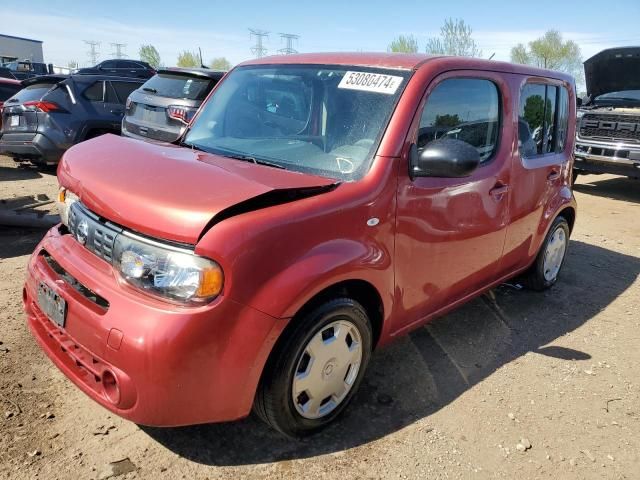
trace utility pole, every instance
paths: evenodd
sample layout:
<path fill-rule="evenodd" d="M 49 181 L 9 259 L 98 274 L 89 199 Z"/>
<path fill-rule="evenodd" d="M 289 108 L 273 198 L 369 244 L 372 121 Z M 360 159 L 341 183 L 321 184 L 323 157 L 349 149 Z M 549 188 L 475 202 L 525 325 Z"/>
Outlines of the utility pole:
<path fill-rule="evenodd" d="M 264 39 L 268 38 L 269 32 L 261 30 L 255 29 L 249 29 L 250 33 L 250 39 L 255 38 L 256 44 L 249 50 L 258 58 L 264 57 L 266 55 L 267 51 L 266 47 L 264 47 Z"/>
<path fill-rule="evenodd" d="M 286 42 L 286 47 L 279 50 L 279 52 L 286 55 L 298 53 L 296 49 L 293 48 L 295 40 L 296 42 L 299 38 L 299 35 L 283 33 L 280 33 L 280 38 Z"/>
<path fill-rule="evenodd" d="M 91 65 L 93 66 L 97 64 L 97 60 L 99 56 L 99 53 L 97 47 L 101 46 L 100 45 L 100 42 L 92 40 L 84 40 L 84 43 L 88 45 L 89 46 L 89 50 L 87 54 L 91 61 Z"/>
<path fill-rule="evenodd" d="M 112 56 L 119 59 L 127 56 L 123 51 L 123 50 L 126 46 L 126 44 L 122 43 L 112 43 L 110 44 L 114 49 L 115 47 L 115 52 L 112 53 Z"/>

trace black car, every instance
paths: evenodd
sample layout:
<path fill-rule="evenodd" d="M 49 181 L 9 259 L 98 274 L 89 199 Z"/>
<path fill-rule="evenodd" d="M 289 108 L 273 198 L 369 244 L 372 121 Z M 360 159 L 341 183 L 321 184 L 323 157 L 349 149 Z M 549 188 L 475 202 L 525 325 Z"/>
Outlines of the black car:
<path fill-rule="evenodd" d="M 107 133 L 119 134 L 126 101 L 130 93 L 142 84 L 143 80 L 124 77 L 89 75 L 48 75 L 36 77 L 22 81 L 23 88 L 17 94 L 5 101 L 2 113 L 2 129 L 0 133 L 0 153 L 12 157 L 17 161 L 31 161 L 35 163 L 56 164 L 66 149 L 81 141 Z"/>
<path fill-rule="evenodd" d="M 145 62 L 138 60 L 112 59 L 114 60 L 106 60 L 92 67 L 78 69 L 74 74 L 108 75 L 113 76 L 138 78 L 147 79 L 156 74 L 155 69 Z"/>
<path fill-rule="evenodd" d="M 169 68 L 159 70 L 157 74 L 146 82 L 138 89 L 132 92 L 127 102 L 125 115 L 123 119 L 122 134 L 126 136 L 168 142 L 174 142 L 181 136 L 190 120 L 195 114 L 203 101 L 226 72 L 212 70 L 204 68 Z"/>
<path fill-rule="evenodd" d="M 41 63 L 28 61 L 11 61 L 13 62 L 4 63 L 2 66 L 3 69 L 7 69 L 15 79 L 21 80 L 41 75 L 45 75 L 53 73 L 53 69 L 52 65 L 46 65 L 45 63 Z M 7 78 L 11 78 L 6 75 L 6 71 L 3 75 Z"/>

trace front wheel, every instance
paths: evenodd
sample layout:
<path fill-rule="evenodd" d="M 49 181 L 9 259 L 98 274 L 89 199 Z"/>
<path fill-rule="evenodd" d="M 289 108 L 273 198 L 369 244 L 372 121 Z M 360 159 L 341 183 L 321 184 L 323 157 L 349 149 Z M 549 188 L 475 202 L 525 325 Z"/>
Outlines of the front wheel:
<path fill-rule="evenodd" d="M 563 265 L 568 247 L 570 232 L 569 226 L 567 220 L 563 217 L 559 216 L 554 221 L 543 243 L 534 263 L 523 279 L 524 284 L 531 289 L 541 291 L 549 288 L 556 283 L 558 276 Z"/>
<path fill-rule="evenodd" d="M 328 425 L 344 410 L 359 386 L 370 358 L 372 347 L 372 334 L 370 322 L 364 308 L 357 301 L 347 298 L 340 298 L 321 304 L 298 320 L 276 348 L 265 369 L 256 398 L 254 409 L 261 418 L 274 428 L 291 437 L 301 437 L 314 433 Z"/>

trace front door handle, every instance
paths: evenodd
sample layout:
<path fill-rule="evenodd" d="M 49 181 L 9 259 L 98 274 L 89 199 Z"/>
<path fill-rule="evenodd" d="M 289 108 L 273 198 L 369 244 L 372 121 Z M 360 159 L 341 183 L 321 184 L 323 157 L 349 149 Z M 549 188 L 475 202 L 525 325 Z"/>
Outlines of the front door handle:
<path fill-rule="evenodd" d="M 509 192 L 509 187 L 508 185 L 500 184 L 500 183 L 495 186 L 489 192 L 490 195 L 497 200 L 501 200 L 504 195 Z"/>
<path fill-rule="evenodd" d="M 548 174 L 547 179 L 549 181 L 554 181 L 560 178 L 560 171 L 556 169 L 554 169 Z"/>

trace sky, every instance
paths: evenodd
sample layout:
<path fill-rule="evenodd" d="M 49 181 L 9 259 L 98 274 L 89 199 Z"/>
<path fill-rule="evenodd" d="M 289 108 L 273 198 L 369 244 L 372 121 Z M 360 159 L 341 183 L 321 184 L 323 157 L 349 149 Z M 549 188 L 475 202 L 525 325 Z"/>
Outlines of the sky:
<path fill-rule="evenodd" d="M 555 29 L 579 44 L 585 59 L 605 48 L 624 45 L 640 45 L 640 0 L 584 1 L 577 2 L 537 0 L 500 2 L 488 0 L 422 1 L 393 0 L 341 1 L 328 0 L 266 1 L 245 0 L 241 1 L 193 0 L 180 2 L 167 0 L 142 1 L 108 0 L 99 2 L 92 0 L 0 0 L 0 33 L 42 40 L 46 62 L 61 66 L 75 60 L 82 66 L 89 65 L 88 48 L 84 40 L 100 41 L 99 60 L 112 58 L 112 43 L 126 43 L 124 51 L 129 58 L 137 58 L 140 44 L 152 44 L 158 49 L 164 66 L 174 65 L 180 51 L 201 49 L 206 64 L 214 57 L 224 56 L 233 64 L 252 58 L 249 28 L 270 31 L 265 43 L 269 54 L 275 54 L 286 45 L 278 34 L 287 33 L 300 35 L 294 47 L 301 52 L 332 51 L 385 51 L 393 38 L 403 33 L 416 36 L 422 51 L 428 38 L 437 35 L 446 18 L 461 18 L 473 28 L 473 36 L 486 58 L 495 53 L 494 59 L 508 61 L 511 47 L 520 42 L 526 43 L 542 35 L 546 30 Z"/>

